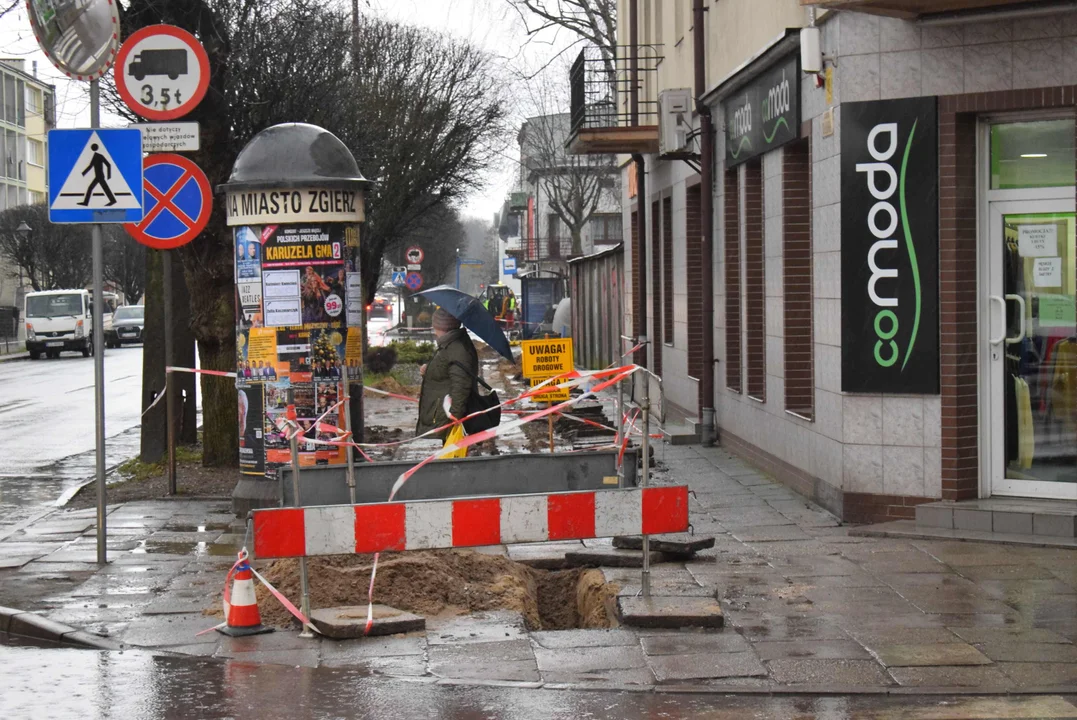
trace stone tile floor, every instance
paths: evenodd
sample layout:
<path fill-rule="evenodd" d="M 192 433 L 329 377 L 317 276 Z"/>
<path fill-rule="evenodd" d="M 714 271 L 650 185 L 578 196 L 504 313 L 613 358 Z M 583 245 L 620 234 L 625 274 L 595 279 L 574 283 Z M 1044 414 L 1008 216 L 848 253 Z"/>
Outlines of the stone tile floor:
<path fill-rule="evenodd" d="M 54 512 L 0 542 L 0 605 L 24 609 L 131 644 L 191 655 L 227 657 L 268 664 L 362 668 L 373 674 L 470 681 L 645 688 L 657 685 L 747 689 L 895 691 L 940 688 L 1006 692 L 1034 689 L 1074 691 L 1077 679 L 1077 551 L 968 542 L 851 537 L 834 517 L 720 449 L 663 445 L 653 482 L 689 484 L 693 532 L 716 537 L 716 544 L 687 563 L 664 563 L 653 567 L 653 595 L 691 598 L 714 593 L 725 612 L 726 628 L 716 631 L 615 629 L 528 633 L 518 615 L 496 612 L 431 622 L 427 634 L 342 642 L 301 639 L 292 630 L 240 640 L 198 633 L 216 622 L 201 613 L 208 596 L 218 592 L 242 536 L 233 533 L 227 503 L 192 501 L 140 502 L 109 508 L 110 565 L 100 571 L 94 562 L 94 511 Z M 638 570 L 608 567 L 607 578 L 621 583 L 623 596 L 638 593 Z M 536 555 L 540 547 L 503 549 L 509 555 Z"/>

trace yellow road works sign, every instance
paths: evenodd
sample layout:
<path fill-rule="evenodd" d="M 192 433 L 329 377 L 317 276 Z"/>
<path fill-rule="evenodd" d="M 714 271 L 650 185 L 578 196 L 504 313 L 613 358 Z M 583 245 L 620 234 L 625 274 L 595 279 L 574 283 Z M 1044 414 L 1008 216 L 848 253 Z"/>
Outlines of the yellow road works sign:
<path fill-rule="evenodd" d="M 521 341 L 523 375 L 528 378 L 546 378 L 573 370 L 573 346 L 571 338 L 554 338 L 556 339 Z"/>
<path fill-rule="evenodd" d="M 546 391 L 532 396 L 532 400 L 544 402 L 562 402 L 570 399 L 570 392 L 568 388 L 557 388 L 555 384 L 551 383 L 551 390 L 547 392 Z M 530 378 L 530 386 L 534 387 L 540 384 L 548 378 L 543 377 L 537 378 Z"/>
<path fill-rule="evenodd" d="M 537 386 L 545 380 L 570 371 L 574 368 L 572 339 L 567 338 L 525 341 L 521 342 L 523 375 L 530 380 L 531 387 Z M 570 398 L 569 388 L 556 389 L 533 396 L 533 400 L 547 402 L 559 402 L 566 401 Z"/>

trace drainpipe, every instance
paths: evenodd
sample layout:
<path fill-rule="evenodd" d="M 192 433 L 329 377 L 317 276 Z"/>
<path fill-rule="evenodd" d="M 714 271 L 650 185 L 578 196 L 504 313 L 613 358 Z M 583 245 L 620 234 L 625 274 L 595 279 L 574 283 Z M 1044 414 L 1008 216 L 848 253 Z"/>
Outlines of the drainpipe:
<path fill-rule="evenodd" d="M 700 118 L 701 144 L 701 225 L 700 262 L 703 268 L 702 279 L 702 357 L 703 373 L 700 379 L 701 441 L 704 446 L 713 446 L 715 438 L 713 324 L 714 310 L 713 279 L 713 193 L 714 143 L 711 110 L 703 100 L 706 89 L 706 59 L 704 19 L 705 8 L 703 0 L 693 0 L 693 18 L 694 62 L 696 101 L 696 110 Z"/>
<path fill-rule="evenodd" d="M 636 288 L 636 312 L 640 320 L 641 336 L 647 336 L 646 247 L 646 209 L 647 203 L 644 155 L 636 153 L 632 155 L 635 166 L 637 193 L 637 214 L 636 259 L 639 281 Z M 632 127 L 639 127 L 639 84 L 638 49 L 638 0 L 629 0 L 630 51 L 630 121 Z M 635 353 L 634 363 L 648 368 L 648 348 L 645 347 Z"/>

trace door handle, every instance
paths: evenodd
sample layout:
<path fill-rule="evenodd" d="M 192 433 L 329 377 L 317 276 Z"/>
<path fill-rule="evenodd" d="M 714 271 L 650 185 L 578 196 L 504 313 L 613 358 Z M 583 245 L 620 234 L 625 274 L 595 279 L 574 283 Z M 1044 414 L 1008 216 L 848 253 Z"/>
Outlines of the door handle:
<path fill-rule="evenodd" d="M 1005 341 L 1007 345 L 1011 345 L 1019 343 L 1025 338 L 1026 332 L 1026 306 L 1023 296 L 1016 294 L 1006 294 L 1005 299 L 1014 301 L 1018 304 L 1019 316 L 1019 331 L 1017 336 L 1012 338 L 1006 337 Z M 1005 322 L 1003 331 L 1005 333 Z"/>
<path fill-rule="evenodd" d="M 995 295 L 990 295 L 989 301 L 998 303 L 1000 308 L 1002 329 L 998 337 L 989 338 L 990 345 L 999 345 L 1005 340 L 1006 328 L 1006 302 L 1003 297 Z M 989 315 L 989 326 L 990 324 L 990 313 Z"/>

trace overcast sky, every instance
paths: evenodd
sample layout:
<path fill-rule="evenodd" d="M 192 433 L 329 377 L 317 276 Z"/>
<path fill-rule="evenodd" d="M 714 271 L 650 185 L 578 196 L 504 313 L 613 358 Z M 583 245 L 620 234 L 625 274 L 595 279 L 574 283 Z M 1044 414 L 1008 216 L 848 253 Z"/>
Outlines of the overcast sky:
<path fill-rule="evenodd" d="M 529 73 L 541 67 L 554 55 L 570 43 L 574 37 L 565 32 L 547 33 L 529 44 L 523 25 L 506 0 L 360 0 L 360 12 L 371 13 L 394 20 L 449 33 L 460 38 L 468 39 L 500 59 L 508 70 Z M 25 7 L 20 3 L 17 9 L 0 20 L 0 56 L 26 59 L 26 72 L 32 72 L 32 61 L 38 61 L 38 76 L 57 87 L 57 120 L 59 127 L 89 126 L 88 84 L 69 80 L 55 68 L 39 49 L 26 17 Z M 499 210 L 514 173 L 515 145 L 509 144 L 501 163 L 484 178 L 487 187 L 467 200 L 462 209 L 466 215 L 476 215 L 488 220 Z M 567 84 L 567 77 L 559 72 L 540 76 L 535 83 Z M 512 109 L 514 115 L 526 115 L 527 98 L 535 93 L 520 90 L 520 105 Z M 120 118 L 102 113 L 102 126 L 126 124 Z M 350 0 L 340 0 L 343 8 L 351 8 Z"/>

